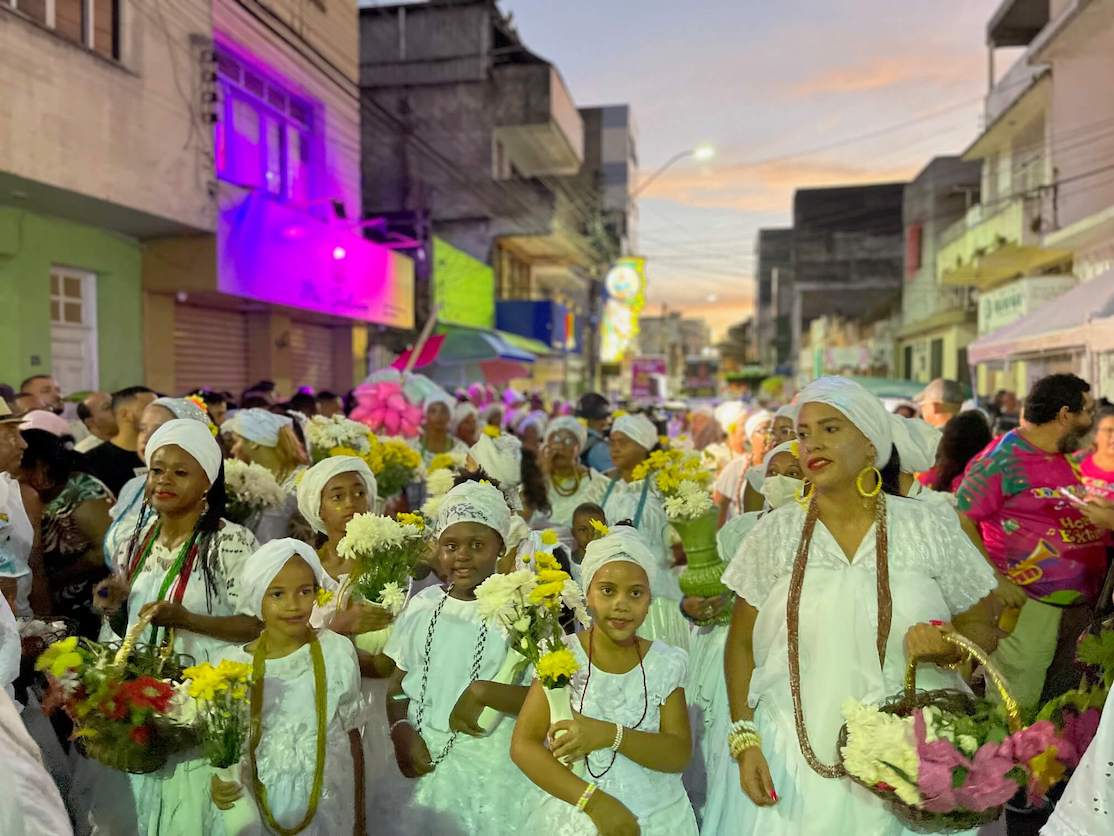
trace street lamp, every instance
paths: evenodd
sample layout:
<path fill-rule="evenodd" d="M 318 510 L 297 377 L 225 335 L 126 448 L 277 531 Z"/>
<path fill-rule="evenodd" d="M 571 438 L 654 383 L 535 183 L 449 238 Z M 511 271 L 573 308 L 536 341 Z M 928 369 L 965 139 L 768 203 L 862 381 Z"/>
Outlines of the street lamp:
<path fill-rule="evenodd" d="M 676 154 L 670 158 L 631 192 L 630 199 L 634 199 L 640 194 L 655 180 L 668 169 L 681 160 L 691 157 L 698 161 L 706 161 L 712 159 L 715 155 L 715 148 L 707 144 L 703 144 Z"/>

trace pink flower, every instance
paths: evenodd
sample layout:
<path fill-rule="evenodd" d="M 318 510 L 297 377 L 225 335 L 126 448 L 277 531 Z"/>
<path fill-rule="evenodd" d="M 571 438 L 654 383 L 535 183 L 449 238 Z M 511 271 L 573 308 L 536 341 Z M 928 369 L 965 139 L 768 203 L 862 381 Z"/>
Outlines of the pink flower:
<path fill-rule="evenodd" d="M 1000 744 L 999 751 L 1003 756 L 1011 758 L 1016 763 L 1025 763 L 1045 751 L 1058 742 L 1055 726 L 1051 721 L 1042 720 L 1009 736 Z"/>
<path fill-rule="evenodd" d="M 926 739 L 926 725 L 921 711 L 915 711 L 914 716 L 914 729 L 919 763 L 918 767 L 917 784 L 923 798 L 922 807 L 927 811 L 937 813 L 951 812 L 957 805 L 956 795 L 953 786 L 953 772 L 958 767 L 970 768 L 971 764 L 952 743 L 942 738 L 930 743 Z"/>
<path fill-rule="evenodd" d="M 1100 718 L 1100 711 L 1095 708 L 1089 708 L 1081 714 L 1073 711 L 1065 711 L 1063 715 L 1063 727 L 1061 731 L 1061 740 L 1057 743 L 1058 756 L 1070 770 L 1076 767 L 1096 734 Z"/>
<path fill-rule="evenodd" d="M 1001 747 L 992 743 L 986 743 L 974 755 L 971 768 L 962 786 L 955 790 L 955 796 L 959 805 L 971 811 L 978 812 L 1004 804 L 1018 791 L 1019 783 L 1006 775 L 1018 765 L 1011 757 L 1002 753 Z"/>

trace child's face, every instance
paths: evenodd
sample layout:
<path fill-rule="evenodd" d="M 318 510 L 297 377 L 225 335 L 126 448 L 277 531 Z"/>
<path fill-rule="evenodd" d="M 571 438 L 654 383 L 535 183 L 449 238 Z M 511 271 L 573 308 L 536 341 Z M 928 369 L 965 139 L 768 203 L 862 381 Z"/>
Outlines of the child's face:
<path fill-rule="evenodd" d="M 574 515 L 572 532 L 579 550 L 583 551 L 589 543 L 601 536 L 599 532 L 590 524 L 593 519 L 606 526 L 606 520 L 596 512 L 587 512 Z"/>
<path fill-rule="evenodd" d="M 343 534 L 348 522 L 357 514 L 369 512 L 369 499 L 365 484 L 356 472 L 346 472 L 334 476 L 326 483 L 321 495 L 320 516 L 330 534 Z"/>
<path fill-rule="evenodd" d="M 272 581 L 263 597 L 262 614 L 266 629 L 287 637 L 303 637 L 308 629 L 310 616 L 316 599 L 316 579 L 310 566 L 300 556 L 292 556 Z"/>
<path fill-rule="evenodd" d="M 442 576 L 453 586 L 455 595 L 469 597 L 472 591 L 494 572 L 498 560 L 504 549 L 502 538 L 494 529 L 477 522 L 458 522 L 446 528 L 438 540 Z"/>
<path fill-rule="evenodd" d="M 630 641 L 647 616 L 651 598 L 648 578 L 645 571 L 638 565 L 627 561 L 615 561 L 600 568 L 593 576 L 587 598 L 588 607 L 593 619 L 593 624 L 601 630 L 614 642 L 624 644 Z"/>

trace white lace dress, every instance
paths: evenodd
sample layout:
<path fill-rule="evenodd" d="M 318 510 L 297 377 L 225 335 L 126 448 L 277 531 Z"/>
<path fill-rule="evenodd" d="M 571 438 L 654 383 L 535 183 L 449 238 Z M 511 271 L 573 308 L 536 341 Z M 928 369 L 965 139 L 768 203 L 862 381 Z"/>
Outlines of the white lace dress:
<path fill-rule="evenodd" d="M 589 469 L 588 474 L 580 478 L 577 488 L 571 496 L 564 495 L 556 490 L 551 479 L 547 479 L 547 495 L 551 510 L 550 520 L 553 525 L 571 529 L 576 508 L 585 503 L 599 503 L 607 489 L 609 479 L 593 469 Z"/>
<path fill-rule="evenodd" d="M 514 717 L 503 717 L 485 737 L 474 737 L 460 733 L 447 757 L 429 774 L 410 783 L 412 793 L 399 799 L 392 817 L 369 824 L 377 834 L 426 834 L 440 836 L 498 836 L 523 834 L 521 816 L 515 813 L 533 804 L 541 795 L 512 762 L 509 756 Z M 494 627 L 488 627 L 482 645 L 479 641 L 483 626 L 475 602 L 451 598 L 439 587 L 429 587 L 414 595 L 396 622 L 384 650 L 404 673 L 403 689 L 409 700 L 409 721 L 417 729 L 419 705 L 424 705 L 421 732 L 432 758 L 437 759 L 453 736 L 449 730 L 449 715 L 469 682 L 479 646 L 479 680 L 494 678 L 507 654 L 507 644 Z M 428 643 L 428 679 L 423 696 L 422 679 Z M 431 640 L 429 636 L 429 624 L 443 601 Z"/>
<path fill-rule="evenodd" d="M 311 791 L 317 748 L 314 675 L 310 649 L 308 643 L 287 657 L 267 660 L 262 711 L 263 731 L 257 754 L 260 779 L 266 788 L 269 805 L 275 821 L 284 828 L 295 827 L 305 815 Z M 325 665 L 327 726 L 327 740 L 323 787 L 316 814 L 301 834 L 308 836 L 346 836 L 354 831 L 355 819 L 355 783 L 349 732 L 363 728 L 366 705 L 360 689 L 360 673 L 356 653 L 351 640 L 325 629 L 317 634 Z M 251 664 L 252 656 L 242 648 L 236 648 L 227 656 L 234 661 Z"/>
<path fill-rule="evenodd" d="M 623 674 L 607 673 L 593 666 L 589 683 L 587 655 L 576 636 L 566 636 L 564 642 L 577 658 L 580 668 L 570 685 L 572 707 L 586 716 L 649 732 L 659 732 L 661 707 L 673 692 L 685 686 L 687 655 L 684 651 L 656 640 L 644 656 L 645 691 L 639 666 Z M 695 816 L 679 774 L 651 770 L 620 754 L 616 755 L 613 767 L 607 769 L 613 753 L 606 750 L 592 753 L 587 760 L 598 779 L 585 775 L 585 780 L 596 780 L 600 789 L 621 802 L 638 820 L 642 836 L 695 836 L 697 829 Z M 551 836 L 594 836 L 598 831 L 589 816 L 563 801 L 547 795 L 529 817 L 521 832 Z"/>
<path fill-rule="evenodd" d="M 815 525 L 799 607 L 801 694 L 804 717 L 812 746 L 822 763 L 837 762 L 836 739 L 842 725 L 841 706 L 848 697 L 868 702 L 884 700 L 902 689 L 905 668 L 904 637 L 909 627 L 936 619 L 945 620 L 972 607 L 995 588 L 994 573 L 960 528 L 958 516 L 936 504 L 888 496 L 887 516 L 892 617 L 884 669 L 880 668 L 876 647 L 877 593 L 874 526 L 870 528 L 850 561 L 821 522 Z M 806 511 L 795 504 L 767 513 L 743 541 L 722 580 L 759 611 L 753 634 L 755 665 L 749 697 L 780 803 L 759 809 L 740 792 L 737 763 L 728 760 L 719 775 L 710 775 L 703 832 L 779 836 L 826 836 L 837 833 L 894 836 L 905 831 L 878 799 L 847 779 L 825 779 L 812 770 L 804 760 L 798 743 L 789 683 L 786 616 L 789 581 Z M 924 689 L 964 687 L 958 675 L 927 664 L 919 670 L 918 685 Z"/>

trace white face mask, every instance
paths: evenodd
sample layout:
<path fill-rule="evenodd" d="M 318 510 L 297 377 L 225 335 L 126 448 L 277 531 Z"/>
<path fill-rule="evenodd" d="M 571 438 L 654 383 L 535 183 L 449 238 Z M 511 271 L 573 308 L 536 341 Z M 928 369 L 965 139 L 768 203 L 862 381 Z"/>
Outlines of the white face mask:
<path fill-rule="evenodd" d="M 781 475 L 773 475 L 765 478 L 762 489 L 763 495 L 772 508 L 779 508 L 794 500 L 798 495 L 803 485 L 803 480 Z"/>

